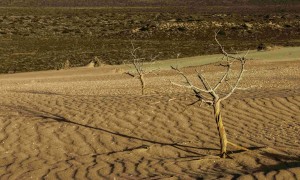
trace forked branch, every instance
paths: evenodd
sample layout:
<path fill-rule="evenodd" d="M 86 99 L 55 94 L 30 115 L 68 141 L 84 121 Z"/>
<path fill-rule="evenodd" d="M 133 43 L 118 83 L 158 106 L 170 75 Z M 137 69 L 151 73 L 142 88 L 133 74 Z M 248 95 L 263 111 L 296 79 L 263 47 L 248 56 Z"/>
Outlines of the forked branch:
<path fill-rule="evenodd" d="M 205 93 L 208 94 L 213 93 L 212 90 L 205 87 L 207 89 L 203 89 L 198 87 L 194 85 L 193 84 L 189 79 L 182 71 L 178 69 L 178 67 L 171 66 L 171 70 L 172 69 L 179 73 L 185 80 L 187 84 L 187 85 L 180 84 L 173 82 L 170 83 L 172 84 L 180 87 L 189 88 L 187 89 L 192 89 L 195 94 L 195 96 L 201 101 L 210 104 L 212 104 L 212 100 L 204 94 L 201 93 Z"/>
<path fill-rule="evenodd" d="M 216 90 L 217 90 L 220 85 L 225 81 L 229 74 L 231 70 L 232 64 L 236 61 L 238 61 L 240 64 L 240 70 L 236 80 L 234 84 L 233 85 L 226 82 L 226 84 L 230 86 L 230 91 L 226 93 L 226 95 L 221 98 L 220 99 L 220 100 L 224 100 L 231 96 L 234 92 L 234 91 L 238 89 L 238 86 L 242 78 L 243 74 L 245 70 L 246 56 L 248 55 L 249 51 L 249 50 L 243 55 L 245 56 L 235 56 L 230 54 L 226 52 L 224 48 L 218 40 L 217 38 L 218 32 L 219 31 L 215 32 L 215 40 L 217 43 L 221 52 L 227 60 L 226 63 L 226 65 L 221 65 L 223 66 L 227 66 L 227 69 L 223 76 L 213 89 Z"/>
<path fill-rule="evenodd" d="M 186 81 L 187 85 L 184 85 L 172 82 L 172 84 L 178 86 L 187 88 L 192 89 L 195 95 L 199 99 L 195 102 L 202 101 L 213 106 L 214 118 L 216 122 L 220 140 L 220 154 L 224 159 L 227 155 L 227 144 L 229 144 L 240 149 L 247 150 L 247 149 L 230 142 L 227 139 L 226 132 L 223 123 L 221 112 L 221 102 L 229 97 L 233 94 L 235 90 L 239 89 L 238 87 L 243 75 L 245 69 L 246 57 L 249 51 L 243 56 L 233 55 L 226 52 L 224 47 L 220 43 L 217 38 L 218 32 L 215 32 L 215 40 L 217 43 L 222 54 L 224 55 L 223 60 L 226 59 L 225 64 L 220 65 L 226 68 L 224 73 L 214 86 L 212 87 L 203 74 L 197 71 L 197 76 L 201 83 L 204 88 L 200 88 L 194 85 L 188 77 L 181 71 L 178 68 L 172 67 L 171 68 L 180 74 Z M 240 69 L 233 84 L 228 81 L 232 68 L 235 62 L 239 62 L 240 66 Z M 230 87 L 223 97 L 220 97 L 220 93 L 226 90 L 219 90 L 222 84 L 224 84 Z M 194 104 L 196 103 L 191 103 Z"/>
<path fill-rule="evenodd" d="M 132 64 L 134 69 L 135 69 L 135 72 L 127 72 L 125 73 L 133 77 L 137 77 L 139 79 L 141 86 L 141 91 L 143 96 L 145 92 L 145 90 L 146 84 L 144 76 L 147 74 L 152 73 L 156 70 L 145 70 L 144 64 L 146 60 L 148 60 L 153 64 L 157 58 L 158 58 L 159 54 L 153 57 L 152 56 L 149 58 L 141 57 L 140 53 L 139 53 L 141 49 L 140 47 L 135 47 L 133 43 L 131 42 L 132 49 L 131 49 L 130 53 L 132 58 L 131 63 Z"/>

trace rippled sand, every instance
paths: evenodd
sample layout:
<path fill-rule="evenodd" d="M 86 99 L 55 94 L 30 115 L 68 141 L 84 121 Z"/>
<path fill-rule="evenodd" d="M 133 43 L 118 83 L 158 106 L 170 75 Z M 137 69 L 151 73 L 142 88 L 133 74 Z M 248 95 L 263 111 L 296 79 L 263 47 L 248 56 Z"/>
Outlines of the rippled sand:
<path fill-rule="evenodd" d="M 171 71 L 162 71 L 155 75 L 146 76 L 148 87 L 144 96 L 140 95 L 139 82 L 114 67 L 88 68 L 80 68 L 62 71 L 52 71 L 4 75 L 0 75 L 0 179 L 138 179 L 158 179 L 162 178 L 179 179 L 228 179 L 232 178 L 249 179 L 253 178 L 264 179 L 300 179 L 300 62 L 268 62 L 252 61 L 247 66 L 247 70 L 241 86 L 251 88 L 244 91 L 238 91 L 222 105 L 225 126 L 230 141 L 250 149 L 250 151 L 242 151 L 229 146 L 230 159 L 219 159 L 219 141 L 211 107 L 198 104 L 187 106 L 196 100 L 189 91 L 171 85 L 170 81 L 183 82 L 179 75 Z M 219 68 L 213 64 L 197 68 L 203 70 L 209 80 L 220 74 Z M 194 77 L 194 68 L 188 68 L 184 70 L 190 77 Z"/>

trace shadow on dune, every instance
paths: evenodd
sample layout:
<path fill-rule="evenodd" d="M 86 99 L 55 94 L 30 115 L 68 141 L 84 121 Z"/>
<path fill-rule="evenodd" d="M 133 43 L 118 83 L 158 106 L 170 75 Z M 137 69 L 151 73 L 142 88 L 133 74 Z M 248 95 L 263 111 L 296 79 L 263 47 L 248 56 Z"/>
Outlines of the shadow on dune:
<path fill-rule="evenodd" d="M 296 177 L 300 177 L 300 161 L 296 161 L 292 162 L 284 162 L 274 165 L 266 166 L 268 165 L 262 165 L 262 167 L 253 172 L 249 174 L 247 173 L 239 175 L 237 174 L 234 175 L 234 179 L 299 179 Z M 298 168 L 293 170 L 292 171 L 293 168 Z"/>
<path fill-rule="evenodd" d="M 44 119 L 52 119 L 58 122 L 61 122 L 70 124 L 78 126 L 95 130 L 107 133 L 112 135 L 117 136 L 124 138 L 136 140 L 153 144 L 157 144 L 163 146 L 170 146 L 177 149 L 194 154 L 200 157 L 202 156 L 206 156 L 204 154 L 200 154 L 191 150 L 186 149 L 189 148 L 193 149 L 212 150 L 218 150 L 220 149 L 208 148 L 201 148 L 192 146 L 177 144 L 179 143 L 168 143 L 150 140 L 132 136 L 120 133 L 97 127 L 95 127 L 78 123 L 67 119 L 64 117 L 57 115 L 50 114 L 52 115 L 35 114 L 37 115 L 36 116 L 41 118 Z M 125 149 L 121 151 L 115 151 L 107 153 L 108 155 L 113 154 L 120 152 L 122 152 L 131 151 L 135 149 L 147 148 L 149 146 L 145 145 L 143 145 L 135 148 Z"/>
<path fill-rule="evenodd" d="M 263 166 L 255 172 L 259 172 L 261 171 L 265 173 L 265 174 L 270 172 L 272 171 L 276 171 L 283 170 L 291 168 L 300 167 L 300 161 L 298 160 L 299 161 L 291 162 L 285 162 L 270 166 Z"/>
<path fill-rule="evenodd" d="M 25 91 L 21 90 L 14 90 L 9 92 L 18 93 L 30 94 L 39 95 L 57 96 L 68 97 L 93 97 L 116 98 L 123 98 L 124 96 L 127 97 L 132 97 L 133 95 L 133 94 L 129 94 L 113 95 L 101 95 L 97 94 L 93 95 L 81 94 L 83 95 L 78 94 L 74 95 L 70 94 L 52 92 L 48 91 L 41 91 L 29 90 Z M 143 95 L 138 95 L 134 94 L 135 95 L 133 96 L 138 98 L 143 97 L 149 97 L 154 95 L 158 95 L 159 94 Z M 170 95 L 170 93 L 159 93 L 160 96 L 163 96 Z"/>
<path fill-rule="evenodd" d="M 14 109 L 19 112 L 23 114 L 32 115 L 32 116 L 41 118 L 45 120 L 50 119 L 60 123 L 65 123 L 75 125 L 79 127 L 87 128 L 90 129 L 102 132 L 116 136 L 129 139 L 140 141 L 145 143 L 156 144 L 162 146 L 170 146 L 179 150 L 189 153 L 194 154 L 186 157 L 180 157 L 183 159 L 194 159 L 206 156 L 209 154 L 200 154 L 199 152 L 195 152 L 195 150 L 197 150 L 219 151 L 219 149 L 217 148 L 196 147 L 194 146 L 186 145 L 178 143 L 161 142 L 142 138 L 116 132 L 106 129 L 92 126 L 72 121 L 63 116 L 47 112 L 40 110 L 35 110 L 22 106 L 13 107 L 9 106 L 6 106 L 7 108 Z M 114 151 L 106 153 L 107 155 L 112 154 L 130 151 L 132 151 L 136 149 L 146 149 L 151 145 L 142 145 L 137 147 L 131 148 L 127 148 L 123 150 L 119 151 Z M 228 156 L 231 160 L 232 159 L 231 155 L 243 152 L 246 150 L 231 150 L 233 151 L 228 151 Z M 249 150 L 257 150 L 265 147 L 248 147 Z M 215 156 L 219 156 L 217 152 Z"/>
<path fill-rule="evenodd" d="M 261 166 L 250 173 L 236 174 L 234 174 L 234 179 L 287 179 L 299 179 L 296 177 L 300 177 L 300 157 L 296 156 L 272 152 L 267 152 L 269 148 L 264 148 L 258 153 L 261 155 L 270 159 L 274 160 L 279 163 L 272 165 L 268 165 L 261 163 Z M 297 168 L 297 170 L 290 170 L 293 168 Z"/>
<path fill-rule="evenodd" d="M 281 163 L 275 165 L 267 166 L 263 166 L 256 171 L 257 172 L 262 171 L 265 173 L 267 173 L 271 171 L 278 170 L 287 169 L 289 168 L 300 167 L 300 159 L 299 155 L 298 157 L 286 155 L 274 153 L 266 152 L 261 152 L 262 155 L 275 160 L 281 162 Z"/>
<path fill-rule="evenodd" d="M 291 156 L 282 154 L 278 154 L 269 152 L 264 152 L 266 151 L 260 153 L 265 156 L 271 158 L 269 159 L 273 159 L 277 161 L 295 161 L 295 160 L 300 162 L 300 157 Z"/>
<path fill-rule="evenodd" d="M 70 120 L 62 116 L 43 111 L 38 111 L 26 108 L 27 107 L 20 106 L 16 107 L 12 107 L 6 106 L 12 109 L 13 109 L 18 111 L 23 114 L 30 114 L 34 117 L 38 117 L 43 119 L 45 120 L 50 119 L 60 123 L 65 123 L 73 125 L 98 131 L 106 133 L 123 138 L 125 138 L 140 141 L 145 143 L 156 144 L 162 146 L 170 146 L 179 150 L 190 153 L 196 155 L 194 156 L 190 156 L 195 158 L 196 157 L 201 158 L 199 157 L 207 156 L 207 154 L 201 154 L 190 149 L 199 150 L 212 150 L 219 151 L 219 149 L 213 148 L 205 148 L 186 145 L 175 143 L 161 142 L 142 138 L 124 134 L 105 129 L 84 124 L 81 124 Z M 144 148 L 147 149 L 150 145 L 143 145 L 133 148 L 129 148 L 119 151 L 114 151 L 106 153 L 104 153 L 108 155 L 122 152 L 131 151 L 136 149 L 140 149 Z"/>
<path fill-rule="evenodd" d="M 189 154 L 181 157 L 163 157 L 162 161 L 172 161 L 181 162 L 198 160 L 209 159 L 220 159 L 216 162 L 225 162 L 217 156 L 219 149 L 217 148 L 205 148 L 182 144 L 178 143 L 168 142 L 163 142 L 137 137 L 114 131 L 85 124 L 78 123 L 60 115 L 55 114 L 40 110 L 35 110 L 22 106 L 9 107 L 23 114 L 31 115 L 31 117 L 37 117 L 42 120 L 46 122 L 52 122 L 63 123 L 83 128 L 87 128 L 91 130 L 97 131 L 119 137 L 134 140 L 141 142 L 134 147 L 127 147 L 123 149 L 117 151 L 103 152 L 105 153 L 88 154 L 94 158 L 103 155 L 111 155 L 119 153 L 124 153 L 131 152 L 137 150 L 146 150 L 150 148 L 152 144 L 158 145 L 161 147 L 168 146 L 187 153 Z M 263 163 L 263 161 L 258 162 L 260 165 L 260 167 L 256 169 L 250 169 L 246 166 L 240 170 L 225 169 L 227 168 L 220 166 L 219 167 L 217 163 L 211 170 L 207 170 L 203 171 L 203 175 L 209 175 L 217 177 L 224 177 L 228 175 L 234 179 L 243 178 L 246 176 L 251 176 L 255 179 L 257 173 L 262 173 L 266 176 L 275 172 L 278 173 L 282 171 L 289 171 L 290 168 L 300 167 L 300 157 L 297 157 L 290 155 L 278 152 L 278 153 L 271 148 L 265 147 L 250 147 L 249 150 L 259 150 L 256 152 L 269 159 L 275 160 L 279 164 L 272 165 L 268 165 Z M 197 152 L 197 150 L 210 150 L 215 151 L 215 155 L 211 155 Z M 231 159 L 236 160 L 234 154 L 245 152 L 242 150 L 237 150 L 235 151 L 230 151 L 228 155 L 233 155 Z M 202 179 L 203 177 L 199 176 L 199 172 L 191 175 L 197 179 Z M 294 172 L 291 172 L 293 176 Z"/>
<path fill-rule="evenodd" d="M 64 96 L 64 94 L 56 93 L 45 91 L 38 91 L 30 90 L 26 91 L 20 90 L 15 90 L 10 92 L 19 93 L 23 93 L 27 94 L 25 93 L 32 94 L 47 95 L 53 95 Z"/>

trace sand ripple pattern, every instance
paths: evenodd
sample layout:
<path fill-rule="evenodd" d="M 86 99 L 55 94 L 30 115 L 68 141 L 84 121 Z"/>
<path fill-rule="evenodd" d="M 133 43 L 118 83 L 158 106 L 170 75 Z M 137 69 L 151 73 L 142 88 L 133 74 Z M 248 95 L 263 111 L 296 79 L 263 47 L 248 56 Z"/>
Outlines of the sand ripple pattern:
<path fill-rule="evenodd" d="M 218 158 L 218 138 L 210 107 L 197 105 L 187 106 L 194 98 L 181 94 L 142 96 L 127 95 L 121 96 L 75 96 L 56 94 L 42 94 L 31 92 L 12 92 L 6 94 L 0 106 L 0 179 L 95 179 L 99 178 L 142 179 L 175 178 L 188 179 L 203 178 L 207 179 L 224 178 L 231 178 L 290 177 L 299 180 L 300 172 L 300 140 L 299 136 L 300 128 L 300 96 L 275 96 L 264 98 L 233 98 L 223 105 L 225 122 L 230 140 L 246 147 L 252 147 L 252 151 L 240 152 L 232 148 L 230 154 L 232 158 L 225 160 Z"/>

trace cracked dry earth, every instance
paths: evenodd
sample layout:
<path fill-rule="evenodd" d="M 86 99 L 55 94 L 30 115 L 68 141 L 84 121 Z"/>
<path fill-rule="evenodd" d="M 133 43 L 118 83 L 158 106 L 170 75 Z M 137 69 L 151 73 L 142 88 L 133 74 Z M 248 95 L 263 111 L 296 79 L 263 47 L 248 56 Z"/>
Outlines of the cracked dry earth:
<path fill-rule="evenodd" d="M 117 71 L 115 65 L 97 68 L 79 68 L 61 71 L 50 71 L 0 75 L 0 179 L 147 179 L 230 179 L 234 178 L 243 179 L 300 179 L 300 139 L 299 135 L 300 125 L 300 61 L 288 62 L 271 62 L 253 61 L 246 65 L 246 71 L 241 86 L 250 88 L 236 93 L 223 103 L 223 117 L 229 140 L 244 147 L 248 147 L 250 151 L 242 151 L 229 146 L 229 154 L 231 158 L 225 159 L 218 158 L 219 142 L 211 107 L 198 104 L 187 106 L 196 100 L 189 91 L 170 85 L 170 81 L 182 82 L 181 77 L 174 72 L 167 70 L 146 77 L 147 84 L 146 95 L 140 96 L 139 81 Z M 213 81 L 214 77 L 221 75 L 221 69 L 214 65 L 205 65 L 196 69 L 202 69 L 208 80 Z M 195 77 L 194 67 L 182 69 L 190 78 Z"/>

